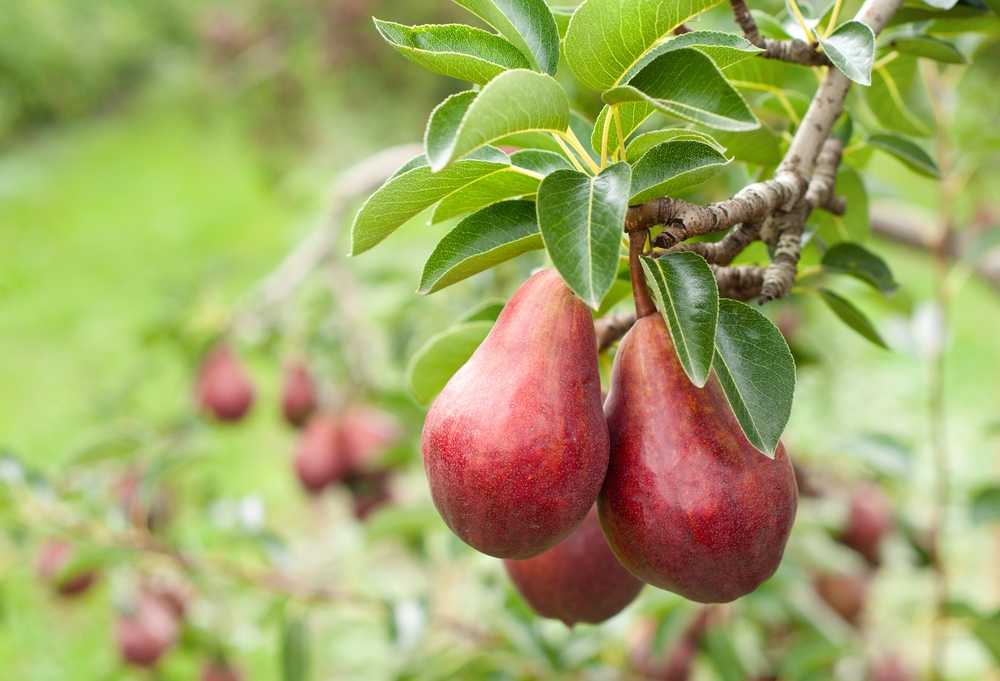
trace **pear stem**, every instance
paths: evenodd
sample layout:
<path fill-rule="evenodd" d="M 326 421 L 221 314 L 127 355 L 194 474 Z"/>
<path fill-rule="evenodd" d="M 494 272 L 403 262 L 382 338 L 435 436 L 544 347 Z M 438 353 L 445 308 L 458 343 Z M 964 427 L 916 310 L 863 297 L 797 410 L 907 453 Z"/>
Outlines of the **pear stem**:
<path fill-rule="evenodd" d="M 639 258 L 644 248 L 649 235 L 648 230 L 629 233 L 629 262 L 630 276 L 637 318 L 643 318 L 656 312 L 656 308 L 651 297 Z"/>

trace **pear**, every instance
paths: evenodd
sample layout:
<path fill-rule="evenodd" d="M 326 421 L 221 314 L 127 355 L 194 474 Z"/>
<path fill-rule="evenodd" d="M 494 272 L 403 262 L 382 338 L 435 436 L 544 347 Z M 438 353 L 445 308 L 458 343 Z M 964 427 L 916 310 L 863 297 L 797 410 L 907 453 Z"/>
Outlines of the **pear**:
<path fill-rule="evenodd" d="M 850 502 L 847 521 L 839 537 L 840 542 L 858 552 L 873 566 L 878 566 L 881 561 L 881 542 L 884 535 L 891 530 L 894 523 L 892 508 L 882 489 L 875 485 L 866 485 L 859 488 L 854 494 Z"/>
<path fill-rule="evenodd" d="M 74 569 L 73 562 L 75 551 L 73 545 L 61 539 L 51 539 L 39 546 L 36 568 L 37 577 L 42 581 L 51 584 L 60 595 L 69 597 L 81 594 L 88 590 L 96 580 L 98 575 L 94 570 L 78 567 Z"/>
<path fill-rule="evenodd" d="M 773 460 L 754 449 L 742 432 L 714 372 L 702 390 L 692 384 L 682 368 L 661 314 L 649 314 L 640 318 L 621 342 L 613 364 L 610 392 L 605 407 L 611 440 L 611 462 L 598 502 L 600 520 L 609 544 L 623 565 L 643 581 L 701 603 L 727 603 L 754 590 L 777 570 L 793 523 L 797 505 L 797 488 L 792 466 L 783 445 L 778 446 Z"/>
<path fill-rule="evenodd" d="M 225 346 L 218 346 L 209 353 L 200 367 L 196 385 L 196 395 L 201 408 L 207 413 L 224 422 L 233 422 L 241 420 L 253 404 L 255 397 L 255 390 L 238 357 L 231 349 Z"/>
<path fill-rule="evenodd" d="M 312 494 L 318 494 L 327 485 L 342 478 L 347 472 L 348 464 L 344 454 L 343 440 L 340 425 L 335 419 L 323 414 L 316 414 L 308 421 L 300 436 L 295 463 L 297 474 L 304 488 Z"/>
<path fill-rule="evenodd" d="M 180 629 L 180 621 L 176 613 L 165 600 L 152 593 L 141 593 L 128 613 L 121 614 L 115 623 L 115 636 L 118 648 L 123 660 L 137 666 L 150 667 L 156 664 L 159 660 L 177 641 Z"/>
<path fill-rule="evenodd" d="M 296 427 L 302 426 L 317 407 L 317 389 L 306 365 L 301 362 L 292 362 L 285 367 L 283 379 L 282 394 L 282 408 L 283 414 L 288 423 Z"/>
<path fill-rule="evenodd" d="M 526 281 L 508 302 L 488 336 L 437 397 L 426 418 L 422 438 L 423 458 L 433 500 L 444 520 L 460 539 L 479 551 L 498 558 L 523 559 L 534 557 L 555 546 L 583 521 L 596 498 L 607 469 L 609 453 L 608 433 L 602 410 L 596 336 L 590 309 L 572 293 L 554 269 L 540 271 Z"/>
<path fill-rule="evenodd" d="M 349 407 L 341 414 L 339 419 L 345 454 L 352 473 L 361 474 L 374 471 L 379 457 L 400 442 L 404 435 L 402 427 L 394 415 L 373 406 L 365 405 L 354 405 Z"/>
<path fill-rule="evenodd" d="M 644 584 L 629 573 L 618 561 L 608 546 L 602 532 L 595 507 L 569 536 L 553 548 L 538 556 L 525 560 L 505 560 L 504 565 L 515 587 L 532 609 L 540 616 L 562 620 L 569 628 L 579 621 L 594 624 L 602 622 L 617 614 L 637 597 Z"/>
<path fill-rule="evenodd" d="M 867 584 L 865 579 L 861 576 L 837 573 L 831 573 L 818 574 L 814 579 L 814 585 L 817 592 L 824 601 L 846 621 L 854 626 L 858 625 L 861 613 L 865 604 L 867 592 Z"/>

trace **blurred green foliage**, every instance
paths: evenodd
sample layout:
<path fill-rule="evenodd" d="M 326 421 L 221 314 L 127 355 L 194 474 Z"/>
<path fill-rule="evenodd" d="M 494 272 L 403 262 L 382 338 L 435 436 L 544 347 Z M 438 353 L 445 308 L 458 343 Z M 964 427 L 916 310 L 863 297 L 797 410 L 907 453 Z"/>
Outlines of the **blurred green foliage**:
<path fill-rule="evenodd" d="M 62 600 L 34 578 L 33 555 L 41 536 L 74 529 L 49 511 L 68 508 L 89 523 L 125 533 L 114 482 L 133 464 L 152 472 L 151 489 L 168 489 L 177 515 L 157 536 L 205 560 L 234 562 L 247 572 L 207 569 L 186 576 L 196 592 L 183 640 L 157 673 L 169 681 L 196 678 L 202 661 L 219 647 L 254 679 L 281 679 L 282 669 L 307 670 L 313 679 L 618 679 L 636 653 L 665 651 L 694 614 L 690 603 L 651 588 L 621 617 L 601 627 L 566 627 L 534 617 L 508 584 L 498 561 L 471 552 L 448 532 L 431 507 L 417 453 L 423 411 L 403 393 L 406 362 L 421 345 L 483 299 L 508 296 L 540 260 L 533 254 L 429 297 L 414 296 L 422 263 L 449 225 L 411 224 L 391 238 L 395 256 L 358 258 L 347 263 L 356 285 L 349 294 L 317 276 L 307 282 L 276 329 L 244 334 L 239 345 L 260 393 L 250 419 L 236 428 L 210 424 L 195 416 L 189 390 L 199 351 L 245 307 L 249 290 L 314 226 L 333 172 L 385 146 L 420 139 L 429 108 L 459 85 L 424 73 L 381 44 L 369 15 L 407 23 L 470 19 L 448 3 L 398 0 L 267 1 L 210 5 L 192 0 L 4 0 L 0 19 L 0 453 L 0 522 L 0 666 L 4 679 L 154 679 L 119 662 L 110 633 L 116 608 L 143 573 L 180 572 L 169 557 L 83 540 L 107 567 L 97 587 L 77 601 Z M 861 282 L 842 279 L 836 285 L 871 316 L 897 352 L 887 353 L 858 339 L 815 300 L 777 305 L 769 313 L 798 325 L 799 383 L 786 441 L 794 457 L 828 485 L 827 497 L 804 500 L 786 563 L 772 582 L 728 612 L 728 624 L 703 643 L 698 678 L 747 679 L 743 666 L 764 669 L 766 654 L 781 661 L 782 679 L 862 679 L 865 659 L 900 650 L 918 668 L 926 662 L 931 583 L 918 534 L 932 512 L 925 363 L 919 355 L 920 315 L 935 292 L 929 258 L 878 240 L 872 247 L 889 261 L 902 290 L 888 301 Z M 955 604 L 947 654 L 951 679 L 996 678 L 998 592 L 991 525 L 974 525 L 966 500 L 974 498 L 978 521 L 997 517 L 986 482 L 996 479 L 997 334 L 1000 324 L 995 291 L 972 278 L 954 301 L 945 383 L 954 488 L 946 547 Z M 345 488 L 312 500 L 299 491 L 289 459 L 296 435 L 279 419 L 277 394 L 282 359 L 308 350 L 325 385 L 354 400 L 373 401 L 398 415 L 407 430 L 406 442 L 390 453 L 399 505 L 379 512 L 365 525 L 355 521 Z M 863 570 L 859 557 L 832 540 L 853 484 L 878 479 L 900 518 L 871 587 L 863 635 L 845 625 L 810 589 L 811 572 L 820 568 Z M 995 149 L 996 46 L 963 79 L 956 95 L 983 105 L 958 108 L 957 144 L 964 152 Z M 885 155 L 868 160 L 869 193 L 933 210 L 937 187 Z M 335 593 L 332 602 L 303 603 L 260 585 L 259 570 L 284 569 Z M 959 228 L 996 206 L 996 165 L 986 165 L 958 203 Z M 350 345 L 360 337 L 374 375 L 358 382 Z M 747 179 L 733 170 L 700 197 L 727 196 Z M 581 111 L 596 106 L 580 94 Z"/>

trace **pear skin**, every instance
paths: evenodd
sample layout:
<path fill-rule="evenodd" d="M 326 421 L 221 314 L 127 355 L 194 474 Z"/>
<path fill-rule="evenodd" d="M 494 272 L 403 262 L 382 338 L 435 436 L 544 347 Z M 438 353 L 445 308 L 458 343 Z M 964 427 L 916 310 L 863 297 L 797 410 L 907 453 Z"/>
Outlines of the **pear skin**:
<path fill-rule="evenodd" d="M 556 545 L 581 523 L 596 499 L 607 469 L 609 454 L 608 432 L 602 408 L 596 337 L 590 309 L 572 293 L 555 270 L 550 269 L 534 274 L 511 298 L 486 339 L 436 398 L 426 418 L 422 438 L 423 458 L 433 500 L 444 521 L 460 539 L 479 551 L 498 558 L 521 559 L 533 558 Z"/>
<path fill-rule="evenodd" d="M 621 565 L 608 546 L 602 532 L 595 507 L 581 524 L 565 539 L 553 548 L 534 558 L 522 561 L 505 560 L 504 565 L 517 590 L 536 613 L 544 617 L 559 619 L 571 627 L 578 622 L 597 624 L 617 614 L 636 598 L 644 585 Z"/>
<path fill-rule="evenodd" d="M 692 384 L 682 368 L 661 314 L 642 316 L 621 342 L 613 366 L 610 391 L 605 407 L 611 441 L 611 462 L 598 502 L 600 520 L 609 544 L 623 565 L 643 581 L 701 603 L 727 603 L 753 591 L 778 569 L 797 509 L 797 490 L 793 470 L 784 446 L 779 444 L 773 461 L 755 449 L 744 436 L 714 372 L 702 390 Z"/>

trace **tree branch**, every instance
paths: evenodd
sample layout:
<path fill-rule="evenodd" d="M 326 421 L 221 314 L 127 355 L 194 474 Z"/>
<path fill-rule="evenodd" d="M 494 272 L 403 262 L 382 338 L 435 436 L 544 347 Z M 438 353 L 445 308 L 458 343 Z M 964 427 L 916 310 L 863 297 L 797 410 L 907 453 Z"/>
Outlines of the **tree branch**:
<path fill-rule="evenodd" d="M 723 295 L 749 301 L 757 291 L 758 275 L 760 283 L 758 301 L 762 304 L 788 295 L 794 282 L 800 253 L 802 228 L 812 209 L 818 206 L 841 215 L 846 209 L 845 201 L 835 195 L 836 172 L 842 152 L 842 144 L 830 138 L 833 126 L 842 113 L 851 81 L 837 69 L 829 68 L 794 135 L 788 150 L 771 179 L 749 185 L 729 200 L 702 206 L 671 198 L 663 198 L 628 207 L 624 229 L 629 234 L 660 226 L 665 227 L 653 240 L 652 245 L 663 250 L 654 253 L 654 258 L 680 249 L 698 252 L 712 264 Z M 902 5 L 903 0 L 867 0 L 854 19 L 869 26 L 875 34 L 880 33 Z M 766 270 L 744 266 L 733 268 L 721 267 L 758 237 L 776 248 L 775 256 Z M 749 41 L 758 46 L 766 45 L 744 0 L 730 0 L 736 21 Z M 689 238 L 738 227 L 716 244 L 677 244 Z M 602 348 L 617 340 L 612 335 L 623 327 L 620 319 L 614 324 L 599 324 Z"/>
<path fill-rule="evenodd" d="M 730 0 L 735 20 L 742 30 L 746 39 L 757 47 L 765 50 L 758 57 L 771 59 L 808 66 L 830 66 L 831 62 L 825 53 L 817 51 L 816 46 L 799 39 L 787 40 L 775 40 L 760 36 L 756 22 L 745 1 L 746 0 Z"/>

